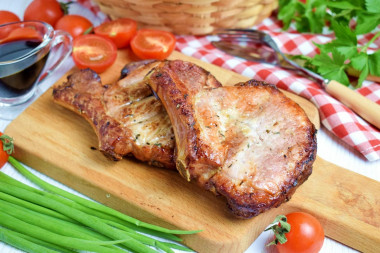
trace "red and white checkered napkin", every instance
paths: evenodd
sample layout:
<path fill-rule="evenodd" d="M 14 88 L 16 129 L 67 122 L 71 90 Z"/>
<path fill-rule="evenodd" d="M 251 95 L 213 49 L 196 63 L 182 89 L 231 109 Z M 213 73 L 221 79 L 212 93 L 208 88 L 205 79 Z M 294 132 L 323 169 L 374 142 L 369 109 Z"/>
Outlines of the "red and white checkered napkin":
<path fill-rule="evenodd" d="M 296 73 L 271 65 L 246 61 L 246 60 L 231 56 L 215 48 L 210 42 L 218 39 L 214 36 L 177 36 L 178 39 L 176 49 L 185 54 L 236 72 L 253 79 L 262 80 L 276 85 L 280 88 L 294 93 L 306 98 L 315 104 L 319 110 L 322 124 L 330 131 L 345 142 L 356 149 L 361 153 L 370 161 L 374 161 L 380 158 L 380 132 L 374 127 L 370 125 L 341 103 L 329 95 L 320 87 L 318 83 Z M 307 34 L 300 34 L 295 31 L 286 32 L 282 31 L 280 23 L 273 17 L 264 20 L 260 25 L 253 28 L 264 31 L 270 34 L 283 52 L 291 54 L 300 54 L 312 56 L 316 53 L 316 48 L 312 42 L 325 43 L 332 39 L 328 36 L 318 36 Z M 368 98 L 380 104 L 380 84 L 365 81 L 362 88 L 356 90 Z M 372 45 L 374 50 L 380 48 L 380 41 L 377 39 L 377 45 Z M 368 40 L 369 36 L 360 39 L 359 42 L 364 43 Z"/>
<path fill-rule="evenodd" d="M 271 65 L 246 61 L 246 60 L 231 56 L 215 48 L 210 42 L 218 39 L 213 36 L 177 36 L 178 41 L 175 49 L 185 54 L 236 72 L 253 79 L 262 80 L 276 85 L 282 89 L 287 90 L 304 97 L 310 100 L 319 108 L 322 124 L 337 136 L 351 146 L 355 148 L 361 153 L 370 161 L 374 161 L 380 159 L 380 132 L 375 128 L 364 121 L 348 108 L 327 94 L 318 84 L 305 77 L 298 75 L 294 72 L 285 70 Z M 289 32 L 285 32 L 281 30 L 281 25 L 274 16 L 266 19 L 259 25 L 254 28 L 268 32 L 274 39 L 283 52 L 291 54 L 300 54 L 312 56 L 316 53 L 316 48 L 312 42 L 323 43 L 328 41 L 332 38 L 328 36 L 316 36 L 308 34 L 300 34 L 293 30 Z M 361 89 L 356 90 L 363 95 L 380 104 L 380 85 L 366 81 Z M 97 17 L 104 20 L 105 15 L 89 0 L 78 0 L 79 3 L 91 10 L 93 14 Z M 365 43 L 372 37 L 369 35 L 359 40 L 359 43 Z M 379 38 L 373 47 L 374 51 L 380 47 Z"/>

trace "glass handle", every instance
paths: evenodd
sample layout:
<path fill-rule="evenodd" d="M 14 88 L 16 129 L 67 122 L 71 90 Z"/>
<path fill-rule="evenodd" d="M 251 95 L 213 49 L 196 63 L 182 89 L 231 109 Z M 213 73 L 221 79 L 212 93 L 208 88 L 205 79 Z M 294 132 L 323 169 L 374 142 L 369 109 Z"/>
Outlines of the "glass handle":
<path fill-rule="evenodd" d="M 48 62 L 53 61 L 52 65 L 49 63 L 48 67 L 40 77 L 38 82 L 40 82 L 45 78 L 51 74 L 55 70 L 64 62 L 64 60 L 68 58 L 72 51 L 72 40 L 73 40 L 70 34 L 64 31 L 59 30 L 55 30 L 54 33 L 53 41 L 51 47 Z"/>

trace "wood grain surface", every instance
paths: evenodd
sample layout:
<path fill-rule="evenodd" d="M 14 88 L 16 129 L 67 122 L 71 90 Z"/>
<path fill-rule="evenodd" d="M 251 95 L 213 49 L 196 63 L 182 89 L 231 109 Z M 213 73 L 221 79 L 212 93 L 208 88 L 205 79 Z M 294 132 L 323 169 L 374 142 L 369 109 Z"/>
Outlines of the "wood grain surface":
<path fill-rule="evenodd" d="M 5 133 L 14 137 L 16 146 L 15 157 L 31 167 L 102 203 L 142 220 L 151 223 L 177 229 L 204 229 L 199 234 L 182 236 L 184 243 L 198 252 L 244 252 L 277 214 L 285 214 L 292 211 L 306 211 L 318 217 L 324 227 L 327 236 L 349 246 L 364 252 L 377 252 L 380 241 L 380 183 L 317 158 L 314 166 L 313 173 L 305 183 L 301 185 L 290 201 L 250 220 L 239 220 L 229 215 L 224 200 L 213 195 L 184 180 L 176 172 L 149 166 L 130 158 L 117 162 L 107 160 L 99 151 L 92 148 L 97 146 L 98 140 L 90 125 L 82 118 L 74 113 L 53 103 L 50 89 L 7 127 Z M 231 85 L 248 79 L 237 74 L 174 52 L 170 59 L 181 59 L 194 62 L 204 67 L 217 77 L 224 85 Z M 128 61 L 135 60 L 127 50 L 119 52 L 117 61 L 111 68 L 101 75 L 104 83 L 111 83 L 119 77 L 120 70 Z M 319 117 L 317 109 L 308 101 L 292 94 L 285 93 L 302 106 L 315 125 L 319 128 Z M 63 77 L 58 83 L 62 82 L 67 77 Z"/>

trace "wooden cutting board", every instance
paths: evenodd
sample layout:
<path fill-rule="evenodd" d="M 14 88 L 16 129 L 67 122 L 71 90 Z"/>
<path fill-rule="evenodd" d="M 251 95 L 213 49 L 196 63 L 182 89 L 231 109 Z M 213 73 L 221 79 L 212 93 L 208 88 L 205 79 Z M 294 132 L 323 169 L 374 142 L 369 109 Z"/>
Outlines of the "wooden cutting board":
<path fill-rule="evenodd" d="M 319 158 L 315 161 L 313 173 L 310 177 L 297 191 L 289 202 L 249 220 L 240 220 L 233 217 L 228 213 L 224 200 L 213 195 L 184 180 L 176 172 L 149 166 L 132 159 L 127 159 L 117 162 L 110 161 L 92 147 L 97 147 L 97 137 L 88 123 L 78 115 L 53 103 L 50 89 L 8 126 L 4 133 L 14 137 L 16 146 L 15 157 L 24 163 L 94 199 L 132 216 L 147 222 L 171 228 L 192 230 L 203 229 L 199 234 L 183 236 L 184 243 L 199 252 L 242 252 L 247 249 L 267 225 L 271 223 L 276 215 L 302 210 L 317 216 L 323 225 L 327 236 L 361 251 L 376 252 L 380 243 L 380 183 L 329 163 Z M 175 52 L 170 59 L 180 59 L 195 62 L 211 72 L 225 85 L 231 85 L 248 78 Z M 101 75 L 104 83 L 111 83 L 119 77 L 120 70 L 128 61 L 135 60 L 128 50 L 119 52 L 117 61 L 111 68 Z M 285 93 L 303 107 L 314 124 L 319 128 L 319 117 L 317 109 L 308 101 L 292 94 Z M 62 82 L 67 77 L 63 77 L 58 83 Z"/>

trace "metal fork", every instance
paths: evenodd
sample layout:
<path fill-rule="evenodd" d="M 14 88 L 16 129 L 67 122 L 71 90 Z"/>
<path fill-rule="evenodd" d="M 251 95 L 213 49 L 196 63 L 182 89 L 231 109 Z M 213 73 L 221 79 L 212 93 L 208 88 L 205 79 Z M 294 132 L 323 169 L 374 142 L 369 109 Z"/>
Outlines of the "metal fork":
<path fill-rule="evenodd" d="M 231 51 L 234 50 L 234 55 L 238 55 L 243 58 L 250 58 L 253 60 L 278 65 L 286 69 L 297 70 L 301 71 L 326 85 L 329 81 L 318 74 L 304 67 L 303 66 L 304 61 L 300 60 L 292 60 L 290 56 L 283 53 L 278 47 L 278 46 L 271 36 L 261 31 L 244 29 L 227 29 L 217 34 L 221 40 L 212 42 L 213 45 L 225 51 L 229 51 L 232 55 Z"/>
<path fill-rule="evenodd" d="M 221 40 L 212 42 L 214 46 L 232 55 L 251 60 L 264 62 L 279 65 L 285 68 L 299 70 L 316 79 L 325 90 L 370 123 L 380 129 L 380 105 L 370 100 L 336 81 L 326 79 L 320 75 L 302 66 L 295 61 L 290 59 L 279 49 L 276 43 L 271 37 L 271 36 L 261 31 L 249 29 L 227 29 L 216 33 Z"/>

